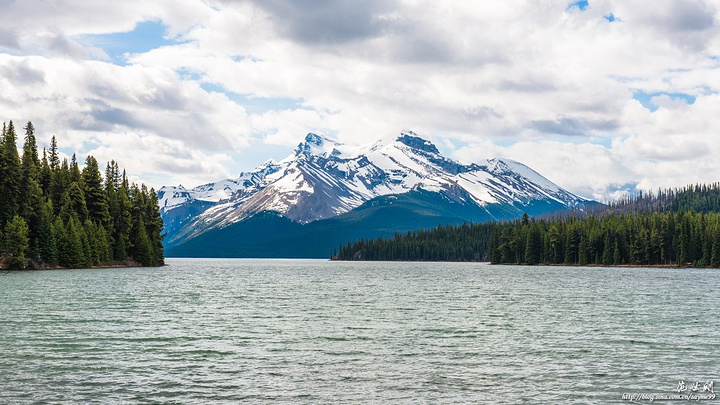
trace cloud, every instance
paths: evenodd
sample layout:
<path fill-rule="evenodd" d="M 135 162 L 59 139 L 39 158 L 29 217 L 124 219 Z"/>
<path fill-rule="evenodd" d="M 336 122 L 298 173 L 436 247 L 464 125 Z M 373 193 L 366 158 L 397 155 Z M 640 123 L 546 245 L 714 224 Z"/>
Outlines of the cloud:
<path fill-rule="evenodd" d="M 565 117 L 552 120 L 538 120 L 530 122 L 530 127 L 544 133 L 571 136 L 586 136 L 591 134 L 595 131 L 612 131 L 618 129 L 619 125 L 617 121 L 612 119 L 595 121 L 595 122 L 583 118 Z"/>
<path fill-rule="evenodd" d="M 349 42 L 369 39 L 379 36 L 389 25 L 387 21 L 381 18 L 384 13 L 394 9 L 396 5 L 395 0 L 369 0 L 360 2 L 351 0 L 254 0 L 253 3 L 271 14 L 277 31 L 291 40 L 310 45 L 341 46 Z"/>
<path fill-rule="evenodd" d="M 9 49 L 16 50 L 20 48 L 18 34 L 12 30 L 6 29 L 0 29 L 0 47 Z"/>
<path fill-rule="evenodd" d="M 425 1 L 153 0 L 153 1 L 89 2 L 60 0 L 51 4 L 39 0 L 12 2 L 4 8 L 0 47 L 0 107 L 9 119 L 32 120 L 49 135 L 52 131 L 82 152 L 127 148 L 127 157 L 150 160 L 153 155 L 164 161 L 145 163 L 145 176 L 162 184 L 216 181 L 223 173 L 249 169 L 270 157 L 281 158 L 310 130 L 338 136 L 345 143 L 364 143 L 409 128 L 440 141 L 464 146 L 454 152 L 457 156 L 472 161 L 473 156 L 494 154 L 521 160 L 559 184 L 590 196 L 610 197 L 624 187 L 672 186 L 698 180 L 720 181 L 712 167 L 719 152 L 720 32 L 717 2 L 700 0 L 658 0 L 650 7 L 644 1 L 594 0 L 581 7 L 568 7 L 570 2 L 433 2 Z M 127 37 L 138 25 L 150 21 L 167 35 L 145 47 L 104 46 L 100 39 Z M 122 48 L 122 62 L 106 56 Z M 647 109 L 634 96 L 645 94 Z M 281 155 L 259 156 L 270 150 Z"/>
<path fill-rule="evenodd" d="M 45 76 L 43 71 L 31 67 L 27 60 L 21 61 L 9 61 L 7 65 L 3 66 L 0 66 L 0 76 L 4 77 L 6 80 L 14 84 L 21 85 L 28 85 L 41 84 L 45 83 Z"/>

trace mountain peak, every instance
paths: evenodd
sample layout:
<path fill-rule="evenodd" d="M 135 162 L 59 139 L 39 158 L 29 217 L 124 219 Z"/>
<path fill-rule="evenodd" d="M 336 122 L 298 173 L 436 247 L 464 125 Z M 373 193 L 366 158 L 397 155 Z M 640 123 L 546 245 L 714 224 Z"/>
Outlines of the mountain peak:
<path fill-rule="evenodd" d="M 529 167 L 517 161 L 505 158 L 493 158 L 488 160 L 488 171 L 496 175 L 506 175 L 521 176 L 536 184 L 541 186 L 549 190 L 559 190 L 559 187 Z"/>
<path fill-rule="evenodd" d="M 306 135 L 305 139 L 305 143 L 312 144 L 317 146 L 321 146 L 324 142 L 324 137 L 317 134 L 311 132 Z"/>
<path fill-rule="evenodd" d="M 401 143 L 412 148 L 428 152 L 430 153 L 439 154 L 439 151 L 435 145 L 431 142 L 422 138 L 412 131 L 403 131 L 400 136 L 398 136 L 395 140 Z"/>
<path fill-rule="evenodd" d="M 333 156 L 337 157 L 343 154 L 340 148 L 345 145 L 336 140 L 320 135 L 311 132 L 307 134 L 303 142 L 299 143 L 295 150 L 295 157 L 301 154 L 310 155 L 314 155 L 327 158 Z"/>
<path fill-rule="evenodd" d="M 440 221 L 477 221 L 519 218 L 524 212 L 535 214 L 564 209 L 581 208 L 591 203 L 562 189 L 523 164 L 507 159 L 494 159 L 466 165 L 442 156 L 434 144 L 410 130 L 387 135 L 373 144 L 346 145 L 322 135 L 307 133 L 292 154 L 279 162 L 268 161 L 234 179 L 227 179 L 186 190 L 181 186 L 163 188 L 157 193 L 170 245 L 181 246 L 197 238 L 214 238 L 212 231 L 229 228 L 268 212 L 284 217 L 284 223 L 306 224 L 358 210 L 358 214 L 349 216 L 353 228 L 364 229 L 366 219 L 371 218 L 385 232 L 396 224 L 415 228 L 417 218 L 435 226 Z M 310 243 L 328 237 L 346 238 L 345 234 L 335 234 L 343 219 L 315 236 L 309 237 L 293 225 L 291 229 Z M 252 252 L 259 228 L 250 227 L 240 240 L 229 242 L 238 249 L 251 240 Z M 375 211 L 375 203 L 387 201 L 394 203 L 402 200 L 389 211 Z M 278 238 L 268 240 L 286 241 L 286 231 L 263 230 L 263 234 L 278 234 Z M 426 211 L 431 200 L 441 205 L 441 211 Z M 211 253 L 218 240 L 212 240 L 209 245 Z"/>

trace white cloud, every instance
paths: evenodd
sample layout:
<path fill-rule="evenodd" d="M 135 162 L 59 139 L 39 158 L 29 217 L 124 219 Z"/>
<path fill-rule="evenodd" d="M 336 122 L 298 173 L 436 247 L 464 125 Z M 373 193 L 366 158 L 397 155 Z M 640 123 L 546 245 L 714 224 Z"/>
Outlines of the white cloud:
<path fill-rule="evenodd" d="M 0 73 L 0 108 L 9 119 L 38 121 L 47 133 L 57 133 L 85 153 L 93 150 L 110 155 L 115 147 L 142 148 L 142 152 L 127 154 L 128 158 L 165 160 L 136 167 L 160 184 L 215 181 L 240 156 L 249 166 L 271 156 L 249 158 L 248 148 L 260 148 L 258 142 L 293 147 L 309 130 L 334 134 L 345 142 L 366 142 L 406 129 L 463 146 L 454 152 L 457 158 L 504 156 L 521 161 L 563 186 L 586 195 L 607 199 L 629 183 L 642 188 L 720 181 L 713 168 L 718 151 L 720 74 L 720 18 L 715 0 L 658 0 L 650 7 L 644 1 L 591 0 L 586 9 L 568 8 L 569 1 L 435 2 L 420 0 L 332 2 L 157 0 L 108 3 L 64 0 L 40 7 L 39 0 L 12 3 L 4 9 L 4 26 L 0 33 Z M 100 46 L 76 41 L 77 36 L 130 31 L 139 21 L 160 21 L 168 27 L 167 37 L 182 41 L 128 57 L 129 66 L 113 66 Z M 632 97 L 638 91 L 657 95 L 649 101 L 659 108 L 651 113 Z M 668 94 L 694 95 L 695 103 Z"/>

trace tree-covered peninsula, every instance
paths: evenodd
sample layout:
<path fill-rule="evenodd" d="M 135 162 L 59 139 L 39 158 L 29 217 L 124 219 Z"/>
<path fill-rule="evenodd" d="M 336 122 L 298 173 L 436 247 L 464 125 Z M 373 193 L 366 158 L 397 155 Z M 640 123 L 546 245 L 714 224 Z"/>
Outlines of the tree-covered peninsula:
<path fill-rule="evenodd" d="M 371 240 L 360 240 L 341 247 L 335 258 L 342 260 L 409 260 L 432 261 L 489 261 L 496 264 L 624 265 L 720 267 L 720 184 L 692 186 L 680 189 L 660 191 L 656 194 L 642 195 L 587 212 L 566 213 L 555 217 L 532 219 L 525 215 L 522 220 L 457 226 L 446 226 Z"/>
<path fill-rule="evenodd" d="M 117 162 L 112 161 L 107 164 L 104 177 L 101 173 L 97 160 L 92 156 L 88 156 L 82 169 L 73 155 L 69 163 L 67 159 L 60 160 L 57 144 L 54 135 L 49 149 L 43 149 L 42 158 L 39 157 L 34 128 L 30 121 L 24 128 L 24 139 L 22 154 L 18 153 L 16 128 L 11 121 L 3 126 L 0 142 L 0 267 L 13 269 L 71 268 L 118 265 L 158 266 L 164 264 L 162 237 L 163 224 L 160 215 L 155 191 L 143 185 L 130 184 L 124 171 L 120 171 Z"/>

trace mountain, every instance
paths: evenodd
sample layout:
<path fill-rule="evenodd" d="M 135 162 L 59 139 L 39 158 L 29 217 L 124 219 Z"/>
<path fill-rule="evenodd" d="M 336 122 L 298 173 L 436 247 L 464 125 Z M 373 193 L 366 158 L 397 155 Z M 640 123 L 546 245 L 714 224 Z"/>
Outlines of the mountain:
<path fill-rule="evenodd" d="M 534 215 L 563 210 L 584 208 L 597 203 L 577 196 L 559 187 L 525 165 L 508 159 L 491 159 L 480 163 L 464 164 L 444 157 L 432 143 L 409 131 L 367 145 L 350 146 L 313 133 L 307 135 L 288 157 L 279 162 L 269 161 L 252 171 L 235 178 L 207 184 L 188 190 L 181 186 L 161 188 L 158 193 L 161 211 L 166 224 L 166 250 L 168 255 L 250 257 L 327 257 L 333 248 L 360 237 L 368 238 L 443 224 L 518 218 L 525 212 Z"/>

